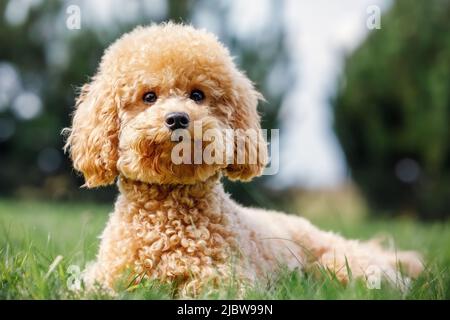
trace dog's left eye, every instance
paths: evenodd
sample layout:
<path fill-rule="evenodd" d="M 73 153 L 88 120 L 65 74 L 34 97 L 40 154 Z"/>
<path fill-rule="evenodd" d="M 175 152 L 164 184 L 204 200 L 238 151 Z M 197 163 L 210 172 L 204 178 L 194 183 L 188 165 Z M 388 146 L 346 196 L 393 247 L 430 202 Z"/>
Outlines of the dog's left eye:
<path fill-rule="evenodd" d="M 204 100 L 205 96 L 203 92 L 200 90 L 196 89 L 192 91 L 190 95 L 190 99 L 196 102 L 202 102 L 200 101 Z"/>

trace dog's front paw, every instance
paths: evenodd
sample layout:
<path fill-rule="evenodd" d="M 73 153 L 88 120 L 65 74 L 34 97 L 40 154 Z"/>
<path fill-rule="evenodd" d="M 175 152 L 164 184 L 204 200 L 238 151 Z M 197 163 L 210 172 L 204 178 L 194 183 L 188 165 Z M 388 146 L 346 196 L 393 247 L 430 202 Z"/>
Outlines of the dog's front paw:
<path fill-rule="evenodd" d="M 87 292 L 102 293 L 113 296 L 116 294 L 113 288 L 113 283 L 107 272 L 98 263 L 92 262 L 88 263 L 85 269 L 82 273 L 82 279 L 84 287 Z"/>

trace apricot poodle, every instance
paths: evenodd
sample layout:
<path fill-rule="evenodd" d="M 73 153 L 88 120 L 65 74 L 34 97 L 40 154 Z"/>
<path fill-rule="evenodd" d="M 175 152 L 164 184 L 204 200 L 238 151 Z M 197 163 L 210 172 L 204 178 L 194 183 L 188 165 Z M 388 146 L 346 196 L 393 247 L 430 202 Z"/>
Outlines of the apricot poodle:
<path fill-rule="evenodd" d="M 235 65 L 227 49 L 210 33 L 184 25 L 169 23 L 137 28 L 116 41 L 106 50 L 96 74 L 90 83 L 83 86 L 77 101 L 72 127 L 68 130 L 67 145 L 75 169 L 84 175 L 86 187 L 91 188 L 117 183 L 120 193 L 101 238 L 100 248 L 95 262 L 88 266 L 84 273 L 84 281 L 89 288 L 96 284 L 113 291 L 118 280 L 128 274 L 136 282 L 149 278 L 175 283 L 180 295 L 197 295 L 202 289 L 214 287 L 232 276 L 241 287 L 276 273 L 281 265 L 304 272 L 321 266 L 333 272 L 343 282 L 349 281 L 349 269 L 353 277 L 368 278 L 374 272 L 393 282 L 417 276 L 423 267 L 418 254 L 384 249 L 374 241 L 364 242 L 346 239 L 334 233 L 321 231 L 303 218 L 276 212 L 243 207 L 233 201 L 224 190 L 220 181 L 222 176 L 235 180 L 247 181 L 262 174 L 267 161 L 267 145 L 261 134 L 257 104 L 262 97 L 255 89 L 252 83 Z M 254 130 L 259 135 L 244 141 L 244 151 L 250 154 L 257 152 L 257 161 L 252 162 L 247 154 L 238 163 L 235 149 L 230 161 L 214 162 L 174 163 L 173 149 L 176 144 L 197 143 L 200 138 L 193 132 L 194 123 L 199 123 L 203 130 Z M 187 130 L 191 138 L 174 141 L 172 137 L 175 130 Z M 218 154 L 230 149 L 217 144 Z M 208 143 L 201 141 L 202 151 Z M 188 160 L 193 157 L 187 148 Z"/>

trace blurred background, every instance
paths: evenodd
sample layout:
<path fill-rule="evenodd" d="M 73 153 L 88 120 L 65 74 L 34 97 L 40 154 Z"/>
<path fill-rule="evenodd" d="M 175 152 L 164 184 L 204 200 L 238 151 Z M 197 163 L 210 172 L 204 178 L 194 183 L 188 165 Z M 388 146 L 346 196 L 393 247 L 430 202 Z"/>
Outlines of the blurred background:
<path fill-rule="evenodd" d="M 123 1 L 110 0 L 88 1 L 0 0 L 0 198 L 21 201 L 68 202 L 97 201 L 111 204 L 116 194 L 115 187 L 93 190 L 81 190 L 82 179 L 76 175 L 62 149 L 64 142 L 60 132 L 69 125 L 77 89 L 94 74 L 104 49 L 117 37 L 139 25 L 170 20 L 188 23 L 215 33 L 230 49 L 241 69 L 245 70 L 268 101 L 259 106 L 263 119 L 263 128 L 280 128 L 280 170 L 277 175 L 261 177 L 248 184 L 226 182 L 226 189 L 243 204 L 293 211 L 308 216 L 332 214 L 355 218 L 366 215 L 410 216 L 426 220 L 447 218 L 450 214 L 450 0 L 409 1 L 369 0 L 314 1 L 294 0 L 177 1 L 173 0 Z M 80 28 L 68 28 L 67 21 L 79 8 Z M 378 9 L 381 14 L 380 25 L 372 29 L 369 23 Z"/>

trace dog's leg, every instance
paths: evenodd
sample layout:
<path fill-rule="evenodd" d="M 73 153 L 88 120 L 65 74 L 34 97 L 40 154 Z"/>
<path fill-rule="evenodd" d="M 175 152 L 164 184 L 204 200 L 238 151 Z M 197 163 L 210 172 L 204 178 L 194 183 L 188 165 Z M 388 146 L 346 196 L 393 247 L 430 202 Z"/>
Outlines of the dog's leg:
<path fill-rule="evenodd" d="M 130 267 L 134 259 L 135 252 L 133 243 L 135 243 L 131 229 L 123 218 L 117 211 L 111 214 L 107 225 L 101 236 L 100 246 L 96 261 L 88 265 L 83 273 L 83 278 L 86 288 L 89 290 L 99 288 L 114 293 L 114 286 L 121 277 L 126 269 Z"/>
<path fill-rule="evenodd" d="M 340 281 L 344 283 L 348 282 L 350 277 L 367 279 L 372 275 L 376 274 L 383 278 L 402 286 L 401 282 L 407 278 L 402 278 L 402 273 L 412 277 L 416 277 L 424 269 L 419 254 L 411 251 L 401 251 L 389 250 L 382 248 L 379 244 L 374 241 L 362 242 L 355 240 L 349 240 L 331 232 L 321 231 L 306 220 L 302 218 L 297 218 L 295 224 L 295 229 L 293 237 L 296 243 L 300 245 L 305 260 L 309 262 L 310 267 L 319 265 L 334 274 Z"/>

